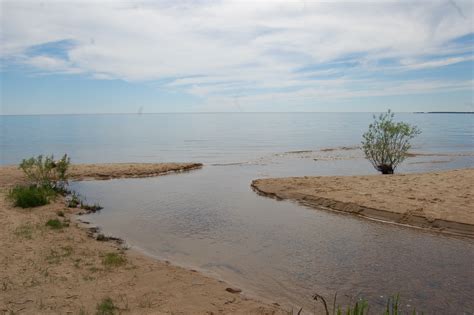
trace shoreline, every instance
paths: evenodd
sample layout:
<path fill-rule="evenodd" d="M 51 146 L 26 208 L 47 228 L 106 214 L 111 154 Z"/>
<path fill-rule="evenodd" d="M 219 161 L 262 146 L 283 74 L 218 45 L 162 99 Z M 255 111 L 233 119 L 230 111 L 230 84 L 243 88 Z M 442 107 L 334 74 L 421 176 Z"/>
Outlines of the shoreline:
<path fill-rule="evenodd" d="M 251 188 L 260 195 L 280 200 L 291 200 L 318 210 L 335 211 L 377 221 L 422 229 L 445 234 L 474 238 L 474 212 L 468 208 L 474 204 L 473 188 L 474 169 L 461 169 L 441 172 L 387 175 L 341 176 L 297 177 L 258 179 L 252 181 Z"/>
<path fill-rule="evenodd" d="M 161 176 L 169 174 L 185 172 L 199 169 L 203 167 L 203 163 L 93 163 L 91 164 L 73 164 L 70 166 L 69 175 L 71 181 L 100 180 L 106 180 L 124 178 L 141 178 Z M 5 186 L 11 186 L 24 183 L 26 179 L 21 169 L 15 165 L 4 165 L 0 167 L 0 187 Z"/>
<path fill-rule="evenodd" d="M 5 228 L 0 231 L 0 240 L 5 249 L 0 257 L 0 279 L 2 291 L 0 298 L 0 313 L 19 312 L 23 314 L 60 313 L 95 313 L 96 307 L 106 298 L 111 298 L 118 312 L 130 314 L 157 314 L 174 312 L 199 313 L 285 314 L 278 304 L 246 296 L 244 292 L 219 279 L 213 278 L 198 271 L 181 267 L 152 257 L 133 248 L 129 250 L 124 242 L 114 237 L 97 237 L 101 232 L 100 228 L 80 220 L 79 209 L 65 207 L 65 197 L 59 197 L 48 205 L 25 209 L 15 207 L 5 198 L 9 188 L 24 181 L 21 171 L 15 167 L 5 166 L 0 168 L 0 214 Z M 191 163 L 146 164 L 141 163 L 71 165 L 71 180 L 149 177 L 201 168 L 203 164 Z M 63 226 L 55 231 L 44 224 L 52 219 L 58 219 Z M 121 257 L 116 264 L 106 265 L 107 256 Z M 94 172 L 97 167 L 101 172 Z"/>

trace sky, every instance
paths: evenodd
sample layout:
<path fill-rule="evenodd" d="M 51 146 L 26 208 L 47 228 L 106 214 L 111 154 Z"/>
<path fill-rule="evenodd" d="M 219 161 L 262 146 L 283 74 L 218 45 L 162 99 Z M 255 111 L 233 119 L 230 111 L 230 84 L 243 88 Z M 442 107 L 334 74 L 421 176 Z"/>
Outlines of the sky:
<path fill-rule="evenodd" d="M 66 1 L 0 0 L 0 88 L 1 114 L 67 114 L 90 113 L 223 112 L 375 112 L 390 109 L 397 111 L 474 111 L 474 2 L 469 0 L 379 1 L 254 0 L 250 1 L 171 0 L 163 1 Z"/>

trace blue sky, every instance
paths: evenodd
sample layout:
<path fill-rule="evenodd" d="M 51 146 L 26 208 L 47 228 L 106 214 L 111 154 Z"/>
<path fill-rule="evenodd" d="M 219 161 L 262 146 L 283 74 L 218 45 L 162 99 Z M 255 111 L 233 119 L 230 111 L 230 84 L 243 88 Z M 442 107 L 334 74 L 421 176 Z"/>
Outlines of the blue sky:
<path fill-rule="evenodd" d="M 474 73 L 474 28 L 473 5 L 471 1 L 337 1 L 329 2 L 307 1 L 136 1 L 132 2 L 94 1 L 5 1 L 1 0 L 1 43 L 0 52 L 1 114 L 115 113 L 158 112 L 366 111 L 383 111 L 390 108 L 396 111 L 472 111 L 474 107 L 473 77 Z"/>

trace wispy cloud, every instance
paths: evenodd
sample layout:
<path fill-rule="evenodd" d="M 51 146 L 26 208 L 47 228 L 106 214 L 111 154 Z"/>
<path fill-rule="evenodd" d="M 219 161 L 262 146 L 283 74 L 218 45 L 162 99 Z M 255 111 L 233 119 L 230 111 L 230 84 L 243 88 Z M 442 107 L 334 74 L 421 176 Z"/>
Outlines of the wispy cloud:
<path fill-rule="evenodd" d="M 451 57 L 428 61 L 423 61 L 419 62 L 408 60 L 401 60 L 401 68 L 405 70 L 415 70 L 442 67 L 463 62 L 470 61 L 474 60 L 474 55 L 467 55 L 469 56 Z"/>
<path fill-rule="evenodd" d="M 253 103 L 278 97 L 287 99 L 352 97 L 396 93 L 421 93 L 436 89 L 472 89 L 472 81 L 430 80 L 420 83 L 408 81 L 400 82 L 380 83 L 378 76 L 385 71 L 412 71 L 437 68 L 473 60 L 471 41 L 452 41 L 473 33 L 473 5 L 471 1 L 336 1 L 330 2 L 308 1 L 194 1 L 127 2 L 101 1 L 7 1 L 1 1 L 1 57 L 6 62 L 27 65 L 42 73 L 56 73 L 85 74 L 95 79 L 119 79 L 129 81 L 159 81 L 164 87 L 205 98 L 210 102 L 214 100 L 232 102 L 236 96 Z M 383 60 L 391 59 L 390 67 L 383 65 Z"/>

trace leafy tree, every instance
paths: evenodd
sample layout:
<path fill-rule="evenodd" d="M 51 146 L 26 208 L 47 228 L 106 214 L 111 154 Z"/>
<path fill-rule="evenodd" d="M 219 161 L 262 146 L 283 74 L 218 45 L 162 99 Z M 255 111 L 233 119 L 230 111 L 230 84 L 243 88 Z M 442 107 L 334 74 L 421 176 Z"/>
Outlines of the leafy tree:
<path fill-rule="evenodd" d="M 363 136 L 362 147 L 366 157 L 372 164 L 374 168 L 384 174 L 393 174 L 398 165 L 406 159 L 408 150 L 411 148 L 410 140 L 422 132 L 416 127 L 403 122 L 394 122 L 394 113 L 389 110 L 387 113 L 380 114 L 377 118 L 374 114 L 374 122 L 369 125 L 369 129 Z"/>

